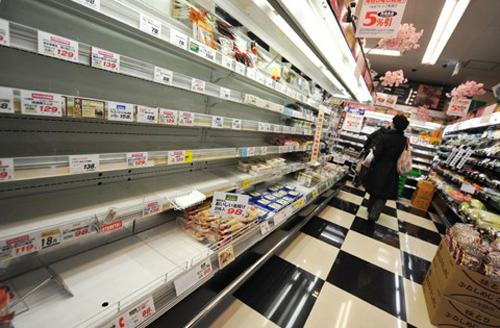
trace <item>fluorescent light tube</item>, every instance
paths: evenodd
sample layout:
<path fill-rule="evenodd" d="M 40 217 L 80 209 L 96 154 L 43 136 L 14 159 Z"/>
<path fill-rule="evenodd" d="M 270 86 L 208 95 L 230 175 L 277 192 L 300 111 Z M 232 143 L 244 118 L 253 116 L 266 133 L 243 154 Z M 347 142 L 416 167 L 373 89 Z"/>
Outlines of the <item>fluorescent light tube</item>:
<path fill-rule="evenodd" d="M 446 0 L 445 4 L 443 8 L 426 51 L 422 60 L 422 64 L 434 65 L 437 61 L 452 34 L 465 11 L 470 1 L 471 0 Z"/>
<path fill-rule="evenodd" d="M 400 51 L 396 50 L 387 50 L 374 48 L 370 49 L 371 48 L 365 48 L 365 54 L 370 55 L 376 55 L 395 56 L 401 56 L 401 55 Z"/>

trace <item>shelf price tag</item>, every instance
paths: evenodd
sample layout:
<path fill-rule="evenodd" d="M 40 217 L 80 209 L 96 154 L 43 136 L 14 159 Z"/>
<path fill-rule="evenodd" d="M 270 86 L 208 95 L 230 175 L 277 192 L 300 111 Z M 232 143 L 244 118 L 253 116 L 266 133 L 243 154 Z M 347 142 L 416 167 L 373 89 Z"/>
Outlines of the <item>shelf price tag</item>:
<path fill-rule="evenodd" d="M 259 122 L 258 125 L 258 131 L 266 132 L 270 132 L 271 128 L 270 124 L 266 123 Z"/>
<path fill-rule="evenodd" d="M 273 218 L 274 220 L 274 225 L 277 226 L 278 226 L 287 219 L 286 213 L 283 211 L 281 211 L 277 213 L 276 214 Z"/>
<path fill-rule="evenodd" d="M 38 53 L 44 55 L 73 62 L 78 62 L 78 42 L 72 40 L 48 33 L 40 31 L 38 31 Z"/>
<path fill-rule="evenodd" d="M 60 227 L 60 229 L 62 237 L 62 242 L 66 241 L 81 237 L 89 234 L 92 232 L 91 228 L 91 224 L 90 220 L 86 220 L 84 221 L 76 222 L 67 224 Z"/>
<path fill-rule="evenodd" d="M 263 74 L 259 72 L 257 72 L 256 75 L 256 79 L 259 83 L 264 84 L 265 82 L 265 78 Z"/>
<path fill-rule="evenodd" d="M 194 126 L 194 114 L 191 112 L 180 111 L 178 115 L 179 122 L 178 124 L 182 126 Z"/>
<path fill-rule="evenodd" d="M 177 297 L 179 296 L 187 290 L 198 282 L 202 280 L 212 273 L 213 271 L 210 259 L 208 258 L 194 266 L 191 270 L 174 281 L 174 285 Z"/>
<path fill-rule="evenodd" d="M 313 199 L 317 197 L 317 191 L 315 190 L 313 190 L 311 194 L 312 194 L 312 197 Z"/>
<path fill-rule="evenodd" d="M 222 66 L 231 70 L 233 69 L 233 60 L 229 57 L 225 55 L 222 55 Z"/>
<path fill-rule="evenodd" d="M 191 89 L 192 91 L 200 93 L 205 93 L 205 81 L 199 79 L 193 78 L 192 80 Z"/>
<path fill-rule="evenodd" d="M 249 104 L 256 105 L 257 103 L 257 97 L 253 95 L 249 94 L 245 94 L 244 99 L 244 103 Z"/>
<path fill-rule="evenodd" d="M 148 202 L 144 208 L 143 211 L 143 217 L 147 217 L 150 216 L 155 215 L 161 212 L 162 207 L 162 203 L 158 201 L 154 201 L 156 202 Z"/>
<path fill-rule="evenodd" d="M 242 120 L 240 119 L 232 119 L 232 129 L 241 130 L 242 126 Z"/>
<path fill-rule="evenodd" d="M 178 164 L 182 164 L 186 163 L 186 151 L 169 151 L 168 154 L 168 165 Z"/>
<path fill-rule="evenodd" d="M 35 234 L 26 234 L 10 239 L 0 241 L 0 261 L 15 258 L 35 252 L 41 249 L 40 238 Z"/>
<path fill-rule="evenodd" d="M 156 37 L 160 37 L 161 36 L 161 32 L 162 26 L 161 22 L 155 19 L 145 15 L 142 13 L 140 13 L 140 30 Z"/>
<path fill-rule="evenodd" d="M 0 113 L 14 113 L 14 104 L 13 89 L 4 87 L 0 87 Z"/>
<path fill-rule="evenodd" d="M 125 103 L 112 102 L 108 102 L 108 120 L 112 121 L 133 122 L 134 120 L 134 105 Z"/>
<path fill-rule="evenodd" d="M 147 298 L 135 306 L 126 313 L 126 318 L 128 323 L 126 327 L 129 328 L 134 328 L 136 327 L 149 318 L 156 312 L 152 295 Z"/>
<path fill-rule="evenodd" d="M 173 77 L 173 72 L 169 70 L 156 66 L 155 65 L 154 72 L 154 81 L 160 83 L 167 85 L 172 85 Z"/>
<path fill-rule="evenodd" d="M 467 183 L 462 183 L 460 190 L 466 193 L 468 193 L 472 195 L 474 195 L 475 191 L 476 191 L 475 187 Z"/>
<path fill-rule="evenodd" d="M 216 51 L 208 46 L 202 44 L 200 47 L 200 50 L 199 55 L 208 60 L 215 62 L 216 58 Z"/>
<path fill-rule="evenodd" d="M 104 233 L 112 231 L 120 228 L 123 227 L 123 221 L 119 220 L 121 221 L 116 221 L 112 223 L 105 225 L 99 227 L 99 231 L 100 233 Z"/>
<path fill-rule="evenodd" d="M 266 155 L 267 153 L 267 147 L 261 147 L 260 151 L 260 155 Z"/>
<path fill-rule="evenodd" d="M 211 208 L 210 213 L 216 215 L 223 217 L 227 217 L 229 216 L 242 218 L 246 215 L 249 198 L 249 196 L 240 194 L 220 192 L 216 191 L 213 196 Z"/>
<path fill-rule="evenodd" d="M 253 80 L 257 79 L 256 78 L 256 71 L 255 69 L 251 67 L 247 67 L 246 70 L 246 76 Z"/>
<path fill-rule="evenodd" d="M 10 35 L 9 22 L 5 20 L 1 19 L 0 20 L 0 45 L 6 46 L 10 46 Z"/>
<path fill-rule="evenodd" d="M 81 4 L 94 10 L 99 11 L 100 11 L 100 0 L 71 0 L 73 1 Z"/>
<path fill-rule="evenodd" d="M 178 119 L 178 112 L 174 110 L 159 108 L 159 122 L 160 124 L 173 125 L 177 125 Z"/>
<path fill-rule="evenodd" d="M 282 126 L 278 125 L 273 125 L 273 132 L 277 133 L 281 133 L 282 131 Z"/>
<path fill-rule="evenodd" d="M 143 167 L 148 166 L 148 152 L 136 152 L 134 153 L 127 153 L 127 165 L 130 167 Z"/>
<path fill-rule="evenodd" d="M 218 253 L 218 256 L 219 268 L 222 269 L 232 262 L 233 260 L 234 262 L 234 253 L 233 246 L 231 245 L 229 246 Z"/>
<path fill-rule="evenodd" d="M 251 183 L 251 180 L 249 179 L 244 179 L 242 183 L 242 188 L 244 189 L 249 187 Z"/>
<path fill-rule="evenodd" d="M 114 72 L 118 73 L 120 70 L 120 55 L 115 53 L 98 48 L 92 46 L 91 61 L 92 67 Z"/>
<path fill-rule="evenodd" d="M 267 78 L 265 79 L 266 85 L 267 86 L 271 88 L 275 88 L 273 86 L 273 79 L 271 78 Z"/>
<path fill-rule="evenodd" d="M 185 50 L 187 50 L 188 42 L 188 37 L 184 34 L 172 28 L 171 27 L 170 34 L 170 43 L 176 46 Z"/>
<path fill-rule="evenodd" d="M 14 179 L 14 166 L 13 159 L 11 158 L 0 158 L 0 182 L 9 181 Z"/>
<path fill-rule="evenodd" d="M 221 87 L 220 88 L 220 98 L 225 99 L 230 99 L 231 94 L 231 90 L 227 88 Z"/>
<path fill-rule="evenodd" d="M 243 64 L 239 62 L 235 62 L 235 71 L 240 74 L 243 75 L 245 75 L 246 66 Z"/>
<path fill-rule="evenodd" d="M 61 240 L 61 232 L 59 228 L 58 228 L 50 230 L 46 231 L 45 231 L 40 234 L 41 246 L 42 249 L 48 248 L 56 245 L 60 244 Z"/>
<path fill-rule="evenodd" d="M 212 128 L 215 128 L 220 129 L 224 127 L 224 117 L 212 116 Z"/>
<path fill-rule="evenodd" d="M 142 123 L 157 124 L 158 122 L 158 108 L 154 107 L 138 106 L 137 109 L 137 122 Z"/>
<path fill-rule="evenodd" d="M 264 235 L 270 232 L 271 230 L 271 228 L 268 221 L 264 221 L 260 224 L 259 228 L 260 227 L 261 234 Z"/>
<path fill-rule="evenodd" d="M 69 162 L 70 174 L 82 174 L 87 173 L 98 172 L 100 169 L 99 154 L 93 154 L 91 155 L 75 155 L 69 156 Z"/>
<path fill-rule="evenodd" d="M 279 146 L 279 153 L 285 153 L 287 148 L 286 146 Z"/>
<path fill-rule="evenodd" d="M 256 155 L 256 147 L 249 147 L 248 150 L 248 156 L 251 157 Z"/>
<path fill-rule="evenodd" d="M 62 108 L 63 100 L 61 96 L 56 94 L 31 91 L 25 90 L 21 90 L 21 110 L 22 114 L 26 114 L 42 116 L 47 116 L 62 117 Z"/>

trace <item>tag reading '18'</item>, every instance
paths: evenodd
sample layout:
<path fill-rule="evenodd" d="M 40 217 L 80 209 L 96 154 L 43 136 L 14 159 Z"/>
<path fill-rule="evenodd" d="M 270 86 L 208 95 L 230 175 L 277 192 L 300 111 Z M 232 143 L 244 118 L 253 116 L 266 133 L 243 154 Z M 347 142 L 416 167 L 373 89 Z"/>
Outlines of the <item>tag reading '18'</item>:
<path fill-rule="evenodd" d="M 0 87 L 0 113 L 14 113 L 14 104 L 13 89 L 4 87 Z"/>

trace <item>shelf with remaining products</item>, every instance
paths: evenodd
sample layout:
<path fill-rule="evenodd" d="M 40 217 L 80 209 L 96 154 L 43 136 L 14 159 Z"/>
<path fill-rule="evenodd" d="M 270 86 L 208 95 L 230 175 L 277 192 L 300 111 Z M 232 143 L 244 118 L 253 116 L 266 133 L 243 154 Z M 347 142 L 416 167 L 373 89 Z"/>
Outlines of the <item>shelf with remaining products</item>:
<path fill-rule="evenodd" d="M 246 94 L 220 86 L 216 84 L 169 70 L 137 59 L 97 48 L 53 34 L 44 32 L 12 22 L 8 22 L 10 26 L 10 47 L 32 52 L 77 64 L 150 81 L 170 87 L 177 88 L 215 98 L 260 108 L 290 117 L 315 123 L 315 117 L 307 116 L 300 112 L 287 108 L 282 105 L 262 99 L 256 95 Z M 37 44 L 43 38 L 60 38 L 74 46 L 79 52 L 75 51 L 74 59 L 62 58 L 56 54 L 49 55 L 39 51 Z M 37 115 L 62 116 L 62 109 L 49 113 L 44 113 L 36 107 Z M 103 66 L 107 64 L 113 67 Z"/>

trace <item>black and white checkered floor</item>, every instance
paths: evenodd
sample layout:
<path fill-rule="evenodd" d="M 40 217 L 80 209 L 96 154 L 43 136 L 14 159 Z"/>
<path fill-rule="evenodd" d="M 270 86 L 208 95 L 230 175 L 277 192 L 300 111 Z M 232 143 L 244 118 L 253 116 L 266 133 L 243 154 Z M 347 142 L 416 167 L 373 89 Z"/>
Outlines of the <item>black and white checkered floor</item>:
<path fill-rule="evenodd" d="M 278 256 L 274 256 L 235 293 L 231 305 L 212 323 L 211 327 L 323 327 L 342 328 L 361 327 L 374 328 L 433 327 L 429 321 L 421 285 L 445 229 L 438 216 L 431 212 L 425 213 L 410 207 L 407 200 L 389 201 L 379 221 L 374 226 L 367 221 L 367 193 L 348 184 L 320 215 L 312 219 L 302 230 L 301 234 Z"/>

